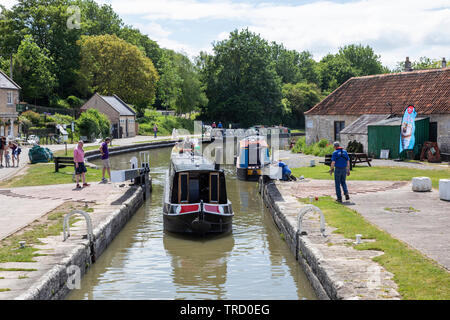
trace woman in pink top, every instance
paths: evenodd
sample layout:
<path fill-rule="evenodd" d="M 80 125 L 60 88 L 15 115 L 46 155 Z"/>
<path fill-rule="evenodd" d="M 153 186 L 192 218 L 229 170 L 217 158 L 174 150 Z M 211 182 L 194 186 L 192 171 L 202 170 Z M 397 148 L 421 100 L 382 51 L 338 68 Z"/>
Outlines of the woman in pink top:
<path fill-rule="evenodd" d="M 77 146 L 74 150 L 74 161 L 75 165 L 76 183 L 76 188 L 81 190 L 81 186 L 79 184 L 80 175 L 81 175 L 83 183 L 83 187 L 87 187 L 90 185 L 86 183 L 85 174 L 87 170 L 84 163 L 84 158 L 83 141 L 80 140 Z"/>

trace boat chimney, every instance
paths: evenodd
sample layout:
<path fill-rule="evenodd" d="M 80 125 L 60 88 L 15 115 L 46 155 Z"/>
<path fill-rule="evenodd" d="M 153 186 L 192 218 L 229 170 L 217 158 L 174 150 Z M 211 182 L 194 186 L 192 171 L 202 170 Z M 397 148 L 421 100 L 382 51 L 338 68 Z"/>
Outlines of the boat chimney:
<path fill-rule="evenodd" d="M 405 63 L 405 67 L 404 71 L 407 72 L 413 71 L 411 61 L 410 63 L 409 57 L 406 57 Z"/>

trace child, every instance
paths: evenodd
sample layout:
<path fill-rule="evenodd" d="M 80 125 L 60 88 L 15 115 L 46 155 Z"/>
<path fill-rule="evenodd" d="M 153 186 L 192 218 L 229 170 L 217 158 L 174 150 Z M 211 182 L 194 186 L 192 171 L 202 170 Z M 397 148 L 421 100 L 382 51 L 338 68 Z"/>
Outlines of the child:
<path fill-rule="evenodd" d="M 10 159 L 9 150 L 7 148 L 4 150 L 5 158 L 5 162 L 6 168 L 10 167 Z"/>

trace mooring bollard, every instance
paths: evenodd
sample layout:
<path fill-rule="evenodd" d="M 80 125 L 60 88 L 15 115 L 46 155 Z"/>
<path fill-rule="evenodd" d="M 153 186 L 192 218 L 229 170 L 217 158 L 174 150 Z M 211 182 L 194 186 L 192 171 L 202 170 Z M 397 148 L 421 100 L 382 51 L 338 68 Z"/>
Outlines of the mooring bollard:
<path fill-rule="evenodd" d="M 413 177 L 412 182 L 412 191 L 417 192 L 428 192 L 432 190 L 432 183 L 430 178 L 428 177 Z"/>
<path fill-rule="evenodd" d="M 301 209 L 301 210 L 298 216 L 298 228 L 297 232 L 300 236 L 305 234 L 303 230 L 302 229 L 302 220 L 304 215 L 310 211 L 317 212 L 320 214 L 320 231 L 323 237 L 326 237 L 325 230 L 325 218 L 322 211 L 317 207 L 313 205 L 308 205 Z"/>
<path fill-rule="evenodd" d="M 440 179 L 439 182 L 439 191 L 440 199 L 443 200 L 450 201 L 450 179 Z"/>
<path fill-rule="evenodd" d="M 92 243 L 93 241 L 93 234 L 92 221 L 89 214 L 87 212 L 80 210 L 74 210 L 68 214 L 64 217 L 63 228 L 63 232 L 64 240 L 62 241 L 65 241 L 70 237 L 69 222 L 70 217 L 76 214 L 79 214 L 85 217 L 87 227 L 88 237 L 89 242 Z"/>

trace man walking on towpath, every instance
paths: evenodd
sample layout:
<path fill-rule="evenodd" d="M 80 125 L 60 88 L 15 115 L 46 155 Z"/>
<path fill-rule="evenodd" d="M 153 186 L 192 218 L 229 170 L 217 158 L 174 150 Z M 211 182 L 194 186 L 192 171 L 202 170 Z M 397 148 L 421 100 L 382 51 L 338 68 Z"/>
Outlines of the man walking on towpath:
<path fill-rule="evenodd" d="M 99 149 L 101 153 L 101 157 L 103 166 L 102 173 L 102 183 L 107 183 L 108 181 L 105 177 L 105 172 L 108 171 L 108 175 L 110 180 L 111 178 L 111 172 L 109 154 L 108 144 L 111 142 L 110 137 L 106 138 L 102 144 Z"/>
<path fill-rule="evenodd" d="M 346 176 L 350 176 L 350 159 L 347 152 L 340 146 L 339 142 L 334 142 L 334 148 L 335 150 L 332 155 L 332 160 L 331 164 L 330 175 L 335 174 L 335 185 L 337 200 L 335 201 L 342 203 L 341 186 L 342 186 L 346 201 L 350 199 L 346 182 Z"/>

